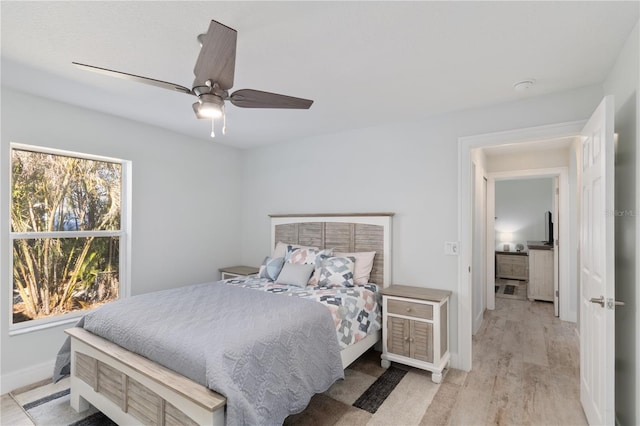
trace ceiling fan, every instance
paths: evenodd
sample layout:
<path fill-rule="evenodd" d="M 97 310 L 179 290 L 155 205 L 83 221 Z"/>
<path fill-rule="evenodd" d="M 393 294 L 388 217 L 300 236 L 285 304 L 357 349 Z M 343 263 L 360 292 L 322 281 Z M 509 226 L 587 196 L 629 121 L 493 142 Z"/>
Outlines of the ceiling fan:
<path fill-rule="evenodd" d="M 226 125 L 224 105 L 227 100 L 237 107 L 254 108 L 309 109 L 314 101 L 251 89 L 242 89 L 228 94 L 234 82 L 237 31 L 218 22 L 212 20 L 206 34 L 201 34 L 197 37 L 201 48 L 194 70 L 195 78 L 191 89 L 177 84 L 150 78 L 80 63 L 71 62 L 75 65 L 83 69 L 115 77 L 155 86 L 196 96 L 199 100 L 192 105 L 197 119 L 212 119 L 211 137 L 215 137 L 214 129 L 216 118 L 223 118 L 222 133 L 226 132 Z"/>

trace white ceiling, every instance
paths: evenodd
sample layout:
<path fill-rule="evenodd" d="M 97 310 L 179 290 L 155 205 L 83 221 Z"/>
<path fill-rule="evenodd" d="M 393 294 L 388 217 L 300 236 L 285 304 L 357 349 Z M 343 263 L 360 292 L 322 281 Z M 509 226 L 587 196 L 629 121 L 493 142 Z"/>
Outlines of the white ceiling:
<path fill-rule="evenodd" d="M 206 31 L 211 18 L 238 30 L 235 89 L 251 88 L 315 100 L 311 110 L 267 110 L 243 109 L 227 105 L 227 135 L 216 137 L 216 142 L 244 148 L 392 122 L 413 120 L 433 114 L 499 103 L 601 83 L 639 17 L 639 2 L 395 2 L 127 2 L 100 2 L 86 1 L 41 2 L 1 1 L 2 84 L 20 90 L 166 128 L 209 141 L 209 121 L 195 119 L 191 106 L 195 97 L 80 70 L 71 65 L 72 60 L 167 81 L 191 87 L 194 65 L 200 48 L 195 36 Z M 523 93 L 512 90 L 513 82 L 534 77 L 538 84 Z"/>

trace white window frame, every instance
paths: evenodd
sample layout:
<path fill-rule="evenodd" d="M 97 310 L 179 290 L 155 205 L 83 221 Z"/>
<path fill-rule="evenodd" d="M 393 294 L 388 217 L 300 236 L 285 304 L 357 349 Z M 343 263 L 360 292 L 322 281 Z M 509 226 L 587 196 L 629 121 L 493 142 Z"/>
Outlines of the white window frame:
<path fill-rule="evenodd" d="M 13 322 L 13 288 L 14 284 L 13 269 L 13 245 L 15 240 L 27 236 L 35 238 L 68 238 L 97 236 L 98 237 L 119 237 L 119 281 L 118 298 L 122 299 L 130 296 L 131 260 L 131 161 L 109 157 L 17 143 L 10 143 L 9 160 L 9 177 L 6 181 L 9 186 L 7 205 L 10 211 L 12 203 L 12 170 L 11 163 L 13 150 L 24 150 L 47 154 L 72 157 L 97 161 L 117 163 L 121 165 L 121 207 L 120 230 L 90 231 L 29 232 L 25 233 L 13 232 L 11 228 L 11 218 L 10 213 L 8 223 L 9 231 L 9 241 L 7 277 L 8 289 L 3 289 L 11 296 L 6 298 L 7 310 L 9 317 L 9 335 L 17 335 L 77 322 L 79 318 L 92 310 L 81 310 L 46 318 L 31 320 L 15 324 Z"/>

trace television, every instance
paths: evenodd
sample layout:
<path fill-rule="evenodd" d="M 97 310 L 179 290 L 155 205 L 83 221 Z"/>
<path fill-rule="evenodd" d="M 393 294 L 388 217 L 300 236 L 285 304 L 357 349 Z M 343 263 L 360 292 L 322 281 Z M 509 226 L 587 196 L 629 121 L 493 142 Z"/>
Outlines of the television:
<path fill-rule="evenodd" d="M 552 214 L 550 211 L 546 211 L 544 214 L 545 232 L 544 236 L 544 240 L 545 244 L 549 245 L 553 245 L 553 227 Z"/>

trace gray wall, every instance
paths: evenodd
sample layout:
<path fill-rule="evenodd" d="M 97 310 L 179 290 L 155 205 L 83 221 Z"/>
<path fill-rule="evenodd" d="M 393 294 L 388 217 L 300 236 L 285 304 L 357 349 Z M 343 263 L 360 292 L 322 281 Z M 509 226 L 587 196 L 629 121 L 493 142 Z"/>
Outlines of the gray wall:
<path fill-rule="evenodd" d="M 507 232 L 513 233 L 513 239 L 510 245 L 511 251 L 515 251 L 516 244 L 521 243 L 526 247 L 526 241 L 531 240 L 540 241 L 545 239 L 544 211 L 553 211 L 553 194 L 554 182 L 553 178 L 537 178 L 535 179 L 520 179 L 495 181 L 495 212 L 496 250 L 502 250 L 504 244 L 500 239 L 500 234 Z M 555 223 L 557 218 L 553 218 Z"/>
<path fill-rule="evenodd" d="M 451 344 L 453 354 L 457 354 L 457 313 L 458 258 L 444 255 L 444 241 L 458 241 L 458 137 L 563 122 L 587 119 L 603 97 L 601 86 L 594 86 L 568 92 L 538 97 L 492 107 L 440 115 L 415 122 L 399 123 L 312 138 L 245 151 L 243 165 L 245 182 L 243 220 L 243 263 L 258 264 L 269 251 L 269 213 L 306 213 L 394 211 L 392 275 L 394 283 L 453 290 L 451 318 Z"/>
<path fill-rule="evenodd" d="M 240 170 L 241 154 L 239 150 L 203 140 L 197 140 L 149 126 L 17 92 L 2 87 L 2 123 L 0 152 L 1 198 L 0 260 L 2 301 L 0 309 L 0 327 L 2 351 L 1 371 L 7 387 L 18 375 L 27 375 L 49 367 L 64 339 L 63 329 L 69 325 L 9 337 L 10 299 L 11 292 L 7 253 L 9 212 L 5 202 L 9 199 L 8 186 L 4 184 L 9 175 L 9 142 L 17 142 L 131 160 L 133 179 L 131 292 L 135 294 L 218 279 L 218 267 L 236 263 L 240 257 L 240 243 L 238 238 L 241 178 Z"/>
<path fill-rule="evenodd" d="M 640 70 L 639 63 L 639 30 L 638 23 L 627 41 L 604 85 L 606 93 L 615 95 L 615 131 L 619 136 L 615 161 L 615 248 L 616 252 L 615 269 L 616 283 L 615 287 L 616 299 L 626 302 L 626 307 L 616 309 L 615 321 L 616 325 L 616 376 L 616 415 L 621 425 L 639 424 L 640 420 L 639 398 L 640 374 L 637 363 L 640 354 L 637 353 L 639 328 L 638 321 L 638 272 L 636 263 L 638 238 L 637 239 L 638 198 L 638 145 L 640 141 L 638 133 L 638 117 L 637 102 Z"/>

